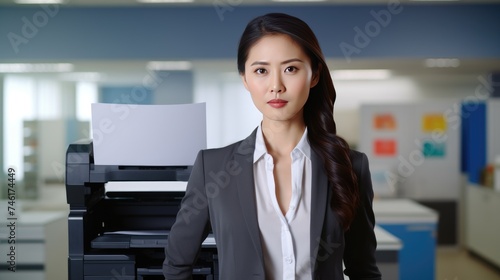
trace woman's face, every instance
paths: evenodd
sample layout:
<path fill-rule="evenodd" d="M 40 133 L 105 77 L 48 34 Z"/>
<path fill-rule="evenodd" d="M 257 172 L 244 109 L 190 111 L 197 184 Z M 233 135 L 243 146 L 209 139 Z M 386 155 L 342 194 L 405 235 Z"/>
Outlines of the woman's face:
<path fill-rule="evenodd" d="M 303 122 L 303 108 L 308 98 L 310 89 L 316 85 L 318 79 L 313 74 L 309 57 L 304 52 L 301 47 L 292 40 L 288 35 L 268 35 L 263 37 L 250 48 L 247 61 L 245 63 L 245 72 L 242 76 L 243 82 L 247 90 L 251 93 L 252 99 L 256 107 L 263 115 L 263 122 L 274 121 L 296 122 L 295 121 Z"/>

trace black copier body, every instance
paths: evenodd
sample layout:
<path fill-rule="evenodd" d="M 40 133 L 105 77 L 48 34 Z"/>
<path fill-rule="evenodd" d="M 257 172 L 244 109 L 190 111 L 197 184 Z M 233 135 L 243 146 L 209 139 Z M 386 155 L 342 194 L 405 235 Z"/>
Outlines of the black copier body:
<path fill-rule="evenodd" d="M 164 257 L 164 250 L 169 231 L 175 220 L 184 191 L 169 191 L 143 192 L 139 191 L 106 193 L 105 184 L 109 182 L 130 181 L 142 182 L 155 181 L 188 181 L 192 166 L 123 166 L 95 165 L 91 140 L 69 145 L 66 155 L 66 191 L 70 212 L 68 218 L 69 250 L 68 261 L 68 280 L 90 280 L 113 279 L 119 280 L 138 279 L 164 279 L 161 268 Z M 215 243 L 204 243 L 193 271 L 193 279 L 218 279 L 217 258 Z"/>

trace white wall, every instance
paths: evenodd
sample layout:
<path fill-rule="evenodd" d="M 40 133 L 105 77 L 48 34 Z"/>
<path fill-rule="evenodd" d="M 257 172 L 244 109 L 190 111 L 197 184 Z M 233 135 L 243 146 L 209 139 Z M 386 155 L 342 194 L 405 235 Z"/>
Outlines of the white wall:
<path fill-rule="evenodd" d="M 361 110 L 360 141 L 359 149 L 367 154 L 372 172 L 372 178 L 374 174 L 381 179 L 374 182 L 386 182 L 386 188 L 394 188 L 395 194 L 416 199 L 455 199 L 459 197 L 460 175 L 460 120 L 457 115 L 447 115 L 445 112 L 454 105 L 454 100 L 448 102 L 440 101 L 413 102 L 389 105 L 364 105 Z M 374 147 L 375 140 L 390 139 L 396 141 L 394 154 L 385 155 L 377 154 Z M 377 129 L 372 124 L 374 117 L 379 114 L 390 114 L 394 119 L 394 128 L 388 129 Z M 436 114 L 443 114 L 444 125 L 443 130 L 425 128 L 423 116 Z M 424 146 L 425 142 L 432 143 L 438 146 L 442 145 L 444 154 L 440 156 L 424 156 Z"/>

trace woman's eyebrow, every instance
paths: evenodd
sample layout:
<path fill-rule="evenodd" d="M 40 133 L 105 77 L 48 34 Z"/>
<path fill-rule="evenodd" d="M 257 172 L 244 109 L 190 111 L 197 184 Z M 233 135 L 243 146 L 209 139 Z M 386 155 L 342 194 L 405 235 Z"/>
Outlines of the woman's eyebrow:
<path fill-rule="evenodd" d="M 289 59 L 282 62 L 279 64 L 287 64 L 291 62 L 304 62 L 301 59 L 297 58 L 291 58 L 293 59 Z M 252 63 L 251 66 L 258 65 L 270 65 L 270 63 L 269 62 L 261 61 L 256 61 Z"/>
<path fill-rule="evenodd" d="M 291 62 L 299 62 L 303 63 L 303 61 L 301 59 L 297 58 L 291 58 L 293 59 L 289 59 L 282 62 L 281 64 L 287 64 Z"/>

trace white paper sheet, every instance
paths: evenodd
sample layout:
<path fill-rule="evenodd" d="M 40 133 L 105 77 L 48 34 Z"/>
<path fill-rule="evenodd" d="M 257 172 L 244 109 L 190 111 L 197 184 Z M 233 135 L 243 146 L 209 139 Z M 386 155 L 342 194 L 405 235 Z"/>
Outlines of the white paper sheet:
<path fill-rule="evenodd" d="M 147 105 L 125 104 L 114 104 L 94 103 L 92 107 L 92 131 L 94 154 L 94 164 L 99 165 L 145 166 L 179 166 L 192 165 L 199 150 L 206 148 L 206 103 L 174 105 Z"/>
<path fill-rule="evenodd" d="M 187 182 L 183 181 L 111 181 L 105 184 L 105 193 L 120 192 L 185 192 L 187 187 Z"/>

